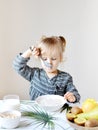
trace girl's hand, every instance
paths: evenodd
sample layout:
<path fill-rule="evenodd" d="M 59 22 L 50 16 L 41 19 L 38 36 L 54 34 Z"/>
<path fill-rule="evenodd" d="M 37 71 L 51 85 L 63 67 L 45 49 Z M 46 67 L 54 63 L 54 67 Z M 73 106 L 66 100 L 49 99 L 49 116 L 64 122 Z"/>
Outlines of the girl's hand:
<path fill-rule="evenodd" d="M 40 54 L 40 49 L 36 47 L 33 47 L 32 55 L 37 58 L 38 58 L 38 57 Z"/>
<path fill-rule="evenodd" d="M 67 92 L 64 96 L 64 98 L 70 102 L 75 102 L 76 98 L 73 94 L 72 92 Z"/>
<path fill-rule="evenodd" d="M 22 54 L 22 57 L 27 58 L 31 57 L 32 55 L 36 57 L 37 59 L 40 54 L 40 49 L 36 47 L 32 46 Z"/>

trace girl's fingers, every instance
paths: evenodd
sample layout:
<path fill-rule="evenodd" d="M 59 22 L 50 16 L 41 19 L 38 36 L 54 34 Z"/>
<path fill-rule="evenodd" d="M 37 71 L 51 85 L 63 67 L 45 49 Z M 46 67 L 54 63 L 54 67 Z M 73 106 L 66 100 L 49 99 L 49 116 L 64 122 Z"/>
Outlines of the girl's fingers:
<path fill-rule="evenodd" d="M 67 97 L 71 95 L 70 94 L 72 93 L 68 92 L 64 95 L 65 98 L 69 98 Z"/>
<path fill-rule="evenodd" d="M 75 101 L 75 96 L 72 96 L 72 95 L 68 97 L 68 101 L 73 102 Z"/>
<path fill-rule="evenodd" d="M 33 52 L 31 53 L 35 56 L 37 56 L 41 53 L 40 52 L 38 48 L 34 48 Z"/>
<path fill-rule="evenodd" d="M 74 95 L 72 94 L 74 93 L 68 92 L 64 95 L 64 98 L 71 102 L 74 102 L 76 99 Z"/>

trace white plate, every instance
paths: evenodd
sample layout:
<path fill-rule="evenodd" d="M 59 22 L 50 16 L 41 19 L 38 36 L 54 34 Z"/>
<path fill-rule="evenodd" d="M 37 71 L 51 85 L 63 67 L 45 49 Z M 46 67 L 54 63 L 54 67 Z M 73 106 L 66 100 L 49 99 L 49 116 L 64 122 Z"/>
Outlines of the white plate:
<path fill-rule="evenodd" d="M 42 107 L 46 110 L 51 111 L 56 111 L 60 109 L 64 104 L 65 102 L 66 104 L 66 101 L 63 96 L 55 95 L 42 95 L 44 96 L 39 96 L 38 99 L 37 97 L 35 101 Z"/>

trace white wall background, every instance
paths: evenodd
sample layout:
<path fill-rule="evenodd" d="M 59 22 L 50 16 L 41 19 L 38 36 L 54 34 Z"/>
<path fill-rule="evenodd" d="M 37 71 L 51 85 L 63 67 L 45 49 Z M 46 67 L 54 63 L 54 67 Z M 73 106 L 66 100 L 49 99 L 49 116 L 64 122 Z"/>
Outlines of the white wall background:
<path fill-rule="evenodd" d="M 97 52 L 98 46 L 98 0 L 0 0 L 0 99 L 6 94 L 19 94 L 21 99 L 29 99 L 29 82 L 24 79 L 16 73 L 12 67 L 13 60 L 18 53 L 23 51 L 27 49 L 31 45 L 36 43 L 42 35 L 62 35 L 67 39 L 67 44 L 65 56 L 68 60 L 60 66 L 61 69 L 68 72 L 73 76 L 73 80 L 75 85 L 79 91 L 81 95 L 81 101 L 88 97 L 98 99 L 98 93 L 97 95 L 98 87 L 98 79 L 97 81 L 98 73 L 98 50 Z M 34 62 L 31 61 L 30 65 L 40 66 L 38 61 L 34 60 Z"/>

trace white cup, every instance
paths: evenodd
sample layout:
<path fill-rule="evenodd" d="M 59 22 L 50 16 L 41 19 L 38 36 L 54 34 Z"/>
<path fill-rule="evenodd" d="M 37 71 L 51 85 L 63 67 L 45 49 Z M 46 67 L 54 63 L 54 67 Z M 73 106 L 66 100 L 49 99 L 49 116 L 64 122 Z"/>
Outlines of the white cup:
<path fill-rule="evenodd" d="M 20 100 L 18 95 L 5 95 L 3 98 L 3 106 L 4 110 L 20 110 Z"/>

